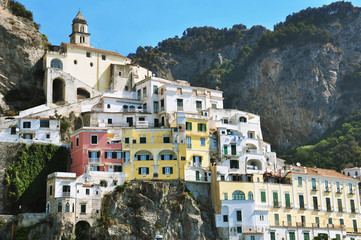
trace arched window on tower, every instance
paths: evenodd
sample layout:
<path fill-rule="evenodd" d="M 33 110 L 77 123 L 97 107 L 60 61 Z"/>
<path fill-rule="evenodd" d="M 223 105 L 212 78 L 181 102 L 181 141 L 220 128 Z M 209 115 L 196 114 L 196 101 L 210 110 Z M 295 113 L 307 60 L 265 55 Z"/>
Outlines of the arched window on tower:
<path fill-rule="evenodd" d="M 65 208 L 65 212 L 70 212 L 70 207 L 69 202 L 67 202 Z"/>
<path fill-rule="evenodd" d="M 80 28 L 80 32 L 84 32 L 84 26 L 81 26 Z"/>
<path fill-rule="evenodd" d="M 56 58 L 54 59 L 52 59 L 50 65 L 51 68 L 57 68 L 61 70 L 63 70 L 63 64 L 61 60 Z"/>

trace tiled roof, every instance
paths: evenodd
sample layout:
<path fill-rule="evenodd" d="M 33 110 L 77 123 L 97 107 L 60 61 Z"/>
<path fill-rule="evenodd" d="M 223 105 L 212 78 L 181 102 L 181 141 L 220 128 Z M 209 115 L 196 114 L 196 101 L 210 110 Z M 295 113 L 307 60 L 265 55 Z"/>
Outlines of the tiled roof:
<path fill-rule="evenodd" d="M 88 47 L 74 44 L 68 43 L 66 43 L 62 42 L 62 45 L 70 46 L 72 47 L 79 48 L 92 51 L 100 52 L 113 55 L 123 57 L 128 59 L 128 58 L 116 52 L 109 51 L 95 48 L 91 47 Z"/>
<path fill-rule="evenodd" d="M 303 167 L 293 167 L 293 169 L 292 173 L 297 174 L 301 174 L 316 175 L 329 177 L 334 178 L 340 178 L 350 180 L 357 180 L 357 179 L 350 177 L 347 176 L 335 171 L 336 170 L 324 169 L 319 168 Z M 299 172 L 296 169 L 302 170 Z M 303 171 L 306 170 L 306 172 Z"/>

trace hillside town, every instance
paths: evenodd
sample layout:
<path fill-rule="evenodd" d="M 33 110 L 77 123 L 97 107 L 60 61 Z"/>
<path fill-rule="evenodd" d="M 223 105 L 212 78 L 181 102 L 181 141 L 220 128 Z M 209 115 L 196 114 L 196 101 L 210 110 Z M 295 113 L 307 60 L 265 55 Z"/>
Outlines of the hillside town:
<path fill-rule="evenodd" d="M 0 141 L 5 142 L 30 144 L 34 143 L 66 146 L 70 151 L 71 163 L 69 172 L 54 172 L 48 176 L 44 212 L 64 218 L 74 223 L 86 222 L 92 227 L 100 217 L 104 196 L 127 182 L 138 181 L 182 181 L 202 184 L 211 190 L 210 203 L 214 212 L 214 220 L 220 239 L 239 240 L 308 240 L 326 236 L 330 239 L 354 240 L 361 239 L 361 206 L 359 188 L 361 168 L 346 168 L 340 173 L 333 170 L 287 164 L 285 160 L 278 158 L 268 142 L 263 139 L 260 115 L 235 109 L 224 109 L 223 104 L 223 91 L 193 86 L 185 80 L 169 80 L 157 77 L 149 70 L 133 63 L 130 59 L 115 52 L 95 48 L 90 45 L 90 35 L 87 21 L 80 11 L 73 20 L 69 43 L 63 42 L 58 46 L 52 45 L 43 58 L 46 103 L 20 112 L 18 116 L 0 118 Z M 60 120 L 54 116 L 60 114 L 67 115 L 71 110 L 80 114 L 68 139 L 61 139 Z"/>

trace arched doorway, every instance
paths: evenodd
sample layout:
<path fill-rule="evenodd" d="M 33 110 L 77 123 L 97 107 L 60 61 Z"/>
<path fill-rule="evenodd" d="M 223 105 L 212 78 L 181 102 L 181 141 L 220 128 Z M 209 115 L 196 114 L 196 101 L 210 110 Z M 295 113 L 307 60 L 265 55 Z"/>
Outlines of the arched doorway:
<path fill-rule="evenodd" d="M 85 221 L 80 221 L 76 223 L 75 228 L 75 239 L 78 240 L 85 240 L 90 239 L 90 228 L 91 228 L 89 223 Z"/>
<path fill-rule="evenodd" d="M 77 98 L 78 100 L 90 98 L 90 93 L 86 90 L 82 88 L 77 88 Z"/>
<path fill-rule="evenodd" d="M 53 80 L 53 103 L 60 104 L 58 103 L 63 104 L 65 100 L 65 82 L 61 79 L 58 78 Z"/>

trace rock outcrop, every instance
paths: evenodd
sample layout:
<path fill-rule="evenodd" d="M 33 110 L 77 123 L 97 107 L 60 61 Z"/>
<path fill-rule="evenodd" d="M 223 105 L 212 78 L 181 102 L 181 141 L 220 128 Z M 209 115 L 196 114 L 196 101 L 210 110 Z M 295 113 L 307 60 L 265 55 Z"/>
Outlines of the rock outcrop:
<path fill-rule="evenodd" d="M 44 47 L 43 45 L 44 39 L 33 22 L 27 19 L 15 16 L 9 12 L 6 8 L 0 7 L 0 95 L 0 113 L 4 113 L 5 111 L 10 109 L 19 110 L 24 109 L 41 104 L 44 100 L 44 94 L 42 88 L 43 81 L 42 58 L 44 54 Z M 2 0 L 0 3 L 4 7 L 6 1 Z"/>
<path fill-rule="evenodd" d="M 163 182 L 145 181 L 143 182 L 133 183 L 127 186 L 122 190 L 118 190 L 106 197 L 99 227 L 92 229 L 92 236 L 97 236 L 102 239 L 122 239 L 126 240 L 145 239 L 155 239 L 155 235 L 163 235 L 164 239 L 217 239 L 217 236 L 211 204 L 204 201 L 197 202 L 193 199 L 193 195 L 188 192 L 184 192 L 185 187 L 183 183 L 175 182 Z"/>

